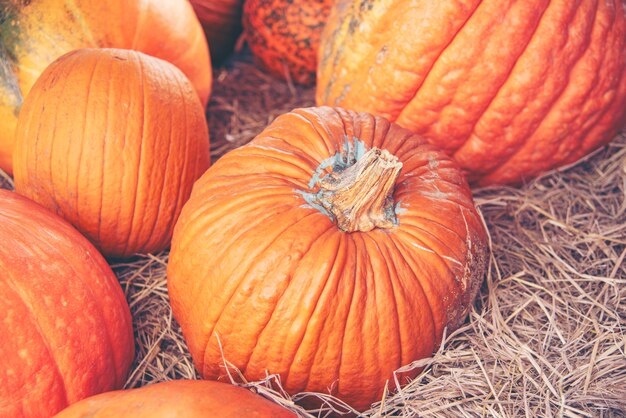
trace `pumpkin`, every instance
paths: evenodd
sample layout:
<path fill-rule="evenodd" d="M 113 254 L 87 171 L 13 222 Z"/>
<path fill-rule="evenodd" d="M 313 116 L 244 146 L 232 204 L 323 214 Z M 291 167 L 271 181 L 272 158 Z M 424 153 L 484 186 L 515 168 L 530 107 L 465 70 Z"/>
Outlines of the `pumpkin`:
<path fill-rule="evenodd" d="M 194 380 L 178 380 L 152 384 L 136 389 L 109 392 L 86 399 L 71 406 L 55 416 L 55 418 L 78 418 L 82 417 L 103 418 L 196 418 L 212 417 L 235 418 L 247 417 L 254 418 L 296 418 L 296 415 L 277 405 L 245 389 L 224 383 Z"/>
<path fill-rule="evenodd" d="M 280 374 L 282 386 L 290 393 L 329 391 L 357 409 L 364 409 L 382 396 L 387 382 L 397 368 L 433 354 L 447 327 L 449 332 L 463 322 L 482 281 L 486 257 L 486 233 L 461 170 L 449 157 L 407 130 L 376 116 L 335 108 L 323 107 L 296 110 L 279 117 L 249 144 L 224 155 L 198 180 L 175 228 L 168 268 L 168 286 L 173 312 L 182 329 L 198 371 L 207 379 L 219 379 L 224 375 L 223 358 L 241 370 L 248 381 L 265 378 L 266 372 Z M 418 371 L 397 375 L 400 383 Z"/>
<path fill-rule="evenodd" d="M 117 279 L 101 255 L 82 235 L 63 220 L 34 202 L 6 190 L 0 190 L 0 307 L 2 314 L 0 325 L 0 417 L 49 417 L 70 404 L 89 396 L 121 387 L 124 383 L 134 355 L 133 334 L 129 309 Z"/>
<path fill-rule="evenodd" d="M 528 0 L 406 1 L 374 0 L 368 2 L 339 0 L 332 12 L 321 42 L 316 103 L 371 112 L 385 117 L 421 135 L 453 156 L 475 184 L 518 184 L 545 171 L 574 162 L 612 139 L 620 127 L 626 123 L 626 3 L 620 0 L 597 1 L 593 0 L 567 1 Z"/>
<path fill-rule="evenodd" d="M 108 257 L 127 257 L 136 253 L 157 252 L 169 246 L 174 223 L 190 193 L 193 182 L 205 171 L 210 162 L 208 132 L 203 108 L 191 85 L 181 71 L 171 64 L 136 51 L 109 49 L 80 49 L 62 56 L 45 70 L 25 100 L 20 116 L 16 137 L 15 160 L 15 187 L 17 192 L 34 200 L 65 218 L 91 240 Z"/>
<path fill-rule="evenodd" d="M 74 49 L 90 47 L 108 47 L 138 50 L 168 61 L 179 67 L 192 82 L 203 104 L 207 104 L 211 88 L 211 64 L 206 41 L 199 22 L 187 0 L 111 0 L 103 1 L 81 0 L 3 0 L 0 4 L 0 169 L 12 172 L 11 158 L 16 123 L 22 101 L 44 69 L 57 58 Z"/>
<path fill-rule="evenodd" d="M 332 0 L 245 0 L 243 14 L 243 23 L 244 35 L 256 62 L 275 76 L 283 79 L 288 78 L 297 83 L 307 85 L 314 83 L 321 32 L 324 26 L 332 4 Z"/>
<path fill-rule="evenodd" d="M 218 63 L 224 60 L 233 50 L 239 35 L 242 31 L 241 21 L 243 0 L 191 0 L 191 3 L 202 25 L 209 44 L 212 61 Z"/>

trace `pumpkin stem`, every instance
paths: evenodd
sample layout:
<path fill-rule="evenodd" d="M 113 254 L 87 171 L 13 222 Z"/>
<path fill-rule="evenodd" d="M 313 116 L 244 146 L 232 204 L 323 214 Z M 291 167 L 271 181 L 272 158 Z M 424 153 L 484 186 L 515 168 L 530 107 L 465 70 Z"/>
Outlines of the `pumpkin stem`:
<path fill-rule="evenodd" d="M 342 231 L 349 232 L 361 231 L 366 232 L 376 228 L 390 228 L 394 226 L 395 217 L 393 210 L 394 204 L 392 195 L 395 184 L 403 164 L 393 155 L 389 151 L 373 148 L 368 151 L 353 165 L 340 172 L 332 172 L 319 183 L 322 193 L 321 205 L 335 217 L 338 226 Z"/>

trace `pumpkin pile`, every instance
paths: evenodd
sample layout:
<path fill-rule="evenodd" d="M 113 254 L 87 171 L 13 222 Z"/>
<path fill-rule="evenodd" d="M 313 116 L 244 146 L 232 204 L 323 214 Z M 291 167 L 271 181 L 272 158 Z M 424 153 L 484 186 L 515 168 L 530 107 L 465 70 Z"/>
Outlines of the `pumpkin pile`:
<path fill-rule="evenodd" d="M 171 249 L 167 273 L 172 312 L 179 323 L 199 374 L 206 380 L 233 380 L 227 365 L 238 369 L 241 380 L 259 380 L 277 374 L 286 393 L 327 392 L 360 411 L 413 379 L 421 370 L 395 371 L 434 354 L 445 335 L 464 323 L 482 283 L 488 257 L 487 231 L 473 202 L 470 185 L 515 184 L 576 160 L 609 141 L 626 120 L 626 7 L 621 0 L 568 2 L 495 0 L 393 2 L 389 0 L 286 1 L 128 0 L 96 2 L 84 0 L 8 0 L 0 3 L 0 168 L 14 175 L 16 193 L 0 190 L 0 306 L 4 312 L 0 388 L 0 417 L 224 416 L 291 417 L 295 414 L 240 387 L 208 381 L 176 381 L 123 391 L 134 355 L 131 315 L 123 293 L 107 261 Z M 211 92 L 211 62 L 227 59 L 241 31 L 257 63 L 274 75 L 302 84 L 315 84 L 317 107 L 299 108 L 278 117 L 249 143 L 224 155 L 211 166 L 205 109 Z"/>

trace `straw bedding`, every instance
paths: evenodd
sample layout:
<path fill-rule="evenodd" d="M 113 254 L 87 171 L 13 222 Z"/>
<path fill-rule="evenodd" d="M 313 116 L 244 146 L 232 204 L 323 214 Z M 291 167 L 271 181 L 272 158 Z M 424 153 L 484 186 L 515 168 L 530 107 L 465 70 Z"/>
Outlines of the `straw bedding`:
<path fill-rule="evenodd" d="M 394 416 L 461 417 L 491 416 L 504 417 L 597 417 L 626 417 L 626 135 L 620 134 L 610 145 L 572 167 L 545 175 L 521 188 L 501 187 L 475 190 L 475 198 L 490 232 L 492 253 L 487 276 L 474 309 L 463 327 L 447 337 L 436 356 L 406 367 L 428 366 L 420 376 L 396 394 L 390 393 L 362 417 Z M 126 387 L 136 387 L 152 382 L 197 376 L 179 329 L 169 309 L 165 273 L 167 253 L 139 257 L 129 262 L 112 264 L 124 288 L 134 318 L 138 354 Z M 256 69 L 245 53 L 215 72 L 214 92 L 208 112 L 213 160 L 250 140 L 278 115 L 297 107 L 313 105 L 313 91 L 276 80 Z M 329 410 L 346 411 L 347 407 L 337 400 L 324 395 L 302 394 L 291 398 L 282 392 L 277 376 L 269 376 L 265 381 L 245 384 L 265 396 L 291 408 L 302 416 L 324 416 Z M 324 410 L 304 411 L 293 403 L 305 396 L 320 396 L 327 401 Z M 10 178 L 0 175 L 0 186 L 10 188 Z M 233 379 L 240 381 L 236 370 L 230 368 Z"/>

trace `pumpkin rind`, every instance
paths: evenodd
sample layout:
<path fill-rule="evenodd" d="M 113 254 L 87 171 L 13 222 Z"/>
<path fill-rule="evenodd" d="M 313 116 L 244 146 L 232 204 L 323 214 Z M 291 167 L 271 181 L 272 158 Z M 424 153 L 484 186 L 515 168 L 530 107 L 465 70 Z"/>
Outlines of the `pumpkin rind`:
<path fill-rule="evenodd" d="M 0 169 L 12 172 L 11 157 L 14 141 L 14 130 L 22 96 L 26 96 L 38 77 L 49 64 L 64 54 L 78 48 L 111 48 L 134 49 L 170 62 L 177 66 L 192 82 L 202 102 L 206 106 L 211 91 L 212 73 L 208 47 L 201 26 L 188 1 L 172 0 L 112 0 L 102 1 L 80 0 L 4 0 L 0 5 L 0 57 L 4 62 L 0 67 Z M 11 91 L 15 94 L 6 95 L 4 91 Z M 3 66 L 9 67 L 10 71 L 4 71 Z"/>
<path fill-rule="evenodd" d="M 328 390 L 356 408 L 365 409 L 382 395 L 387 379 L 392 379 L 394 370 L 417 359 L 431 356 L 443 336 L 444 328 L 453 329 L 463 321 L 482 280 L 486 257 L 486 234 L 464 177 L 455 163 L 419 137 L 383 119 L 368 114 L 324 107 L 297 110 L 279 117 L 249 144 L 225 155 L 198 180 L 176 226 L 168 266 L 168 287 L 174 315 L 180 324 L 198 370 L 205 378 L 216 379 L 223 375 L 222 358 L 237 366 L 248 379 L 261 379 L 267 372 L 280 374 L 283 387 L 290 393 Z M 347 161 L 374 146 L 395 155 L 403 165 L 393 195 L 396 224 L 390 229 L 377 228 L 368 232 L 343 233 L 309 196 L 316 193 L 310 185 L 329 160 Z"/>
<path fill-rule="evenodd" d="M 130 313 L 122 291 L 115 276 L 103 258 L 85 238 L 65 221 L 33 202 L 12 192 L 0 190 L 0 308 L 2 312 L 0 360 L 0 417 L 49 417 L 69 404 L 98 393 L 119 388 L 124 384 L 133 358 L 134 347 Z"/>
<path fill-rule="evenodd" d="M 360 1 L 340 0 L 333 9 L 323 36 L 318 69 L 317 103 L 346 107 L 381 115 L 419 134 L 452 154 L 476 184 L 518 183 L 547 170 L 573 162 L 611 140 L 618 129 L 626 123 L 626 7 L 621 0 L 545 1 L 448 0 L 442 1 L 393 2 L 389 0 Z"/>
<path fill-rule="evenodd" d="M 314 83 L 317 63 L 317 55 L 320 43 L 320 37 L 332 4 L 332 0 L 245 0 L 243 14 L 243 27 L 246 40 L 257 62 L 275 76 L 284 79 L 288 77 L 296 83 L 307 85 Z"/>
<path fill-rule="evenodd" d="M 177 380 L 147 385 L 140 388 L 106 393 L 89 398 L 71 406 L 55 416 L 55 418 L 76 418 L 88 416 L 92 418 L 199 418 L 210 417 L 233 418 L 296 418 L 296 415 L 277 405 L 245 389 L 224 383 L 195 380 Z"/>
<path fill-rule="evenodd" d="M 208 131 L 203 109 L 192 87 L 184 75 L 171 64 L 135 51 L 108 49 L 81 49 L 67 54 L 55 61 L 41 76 L 26 99 L 19 120 L 14 158 L 16 191 L 36 201 L 65 218 L 90 239 L 106 256 L 127 257 L 139 252 L 156 252 L 168 247 L 174 224 L 195 180 L 204 172 L 210 163 Z"/>
<path fill-rule="evenodd" d="M 237 40 L 242 31 L 242 25 L 241 20 L 242 16 L 243 0 L 191 0 L 191 3 L 201 23 L 209 44 L 211 58 L 214 63 L 218 63 L 224 60 L 233 50 Z"/>

